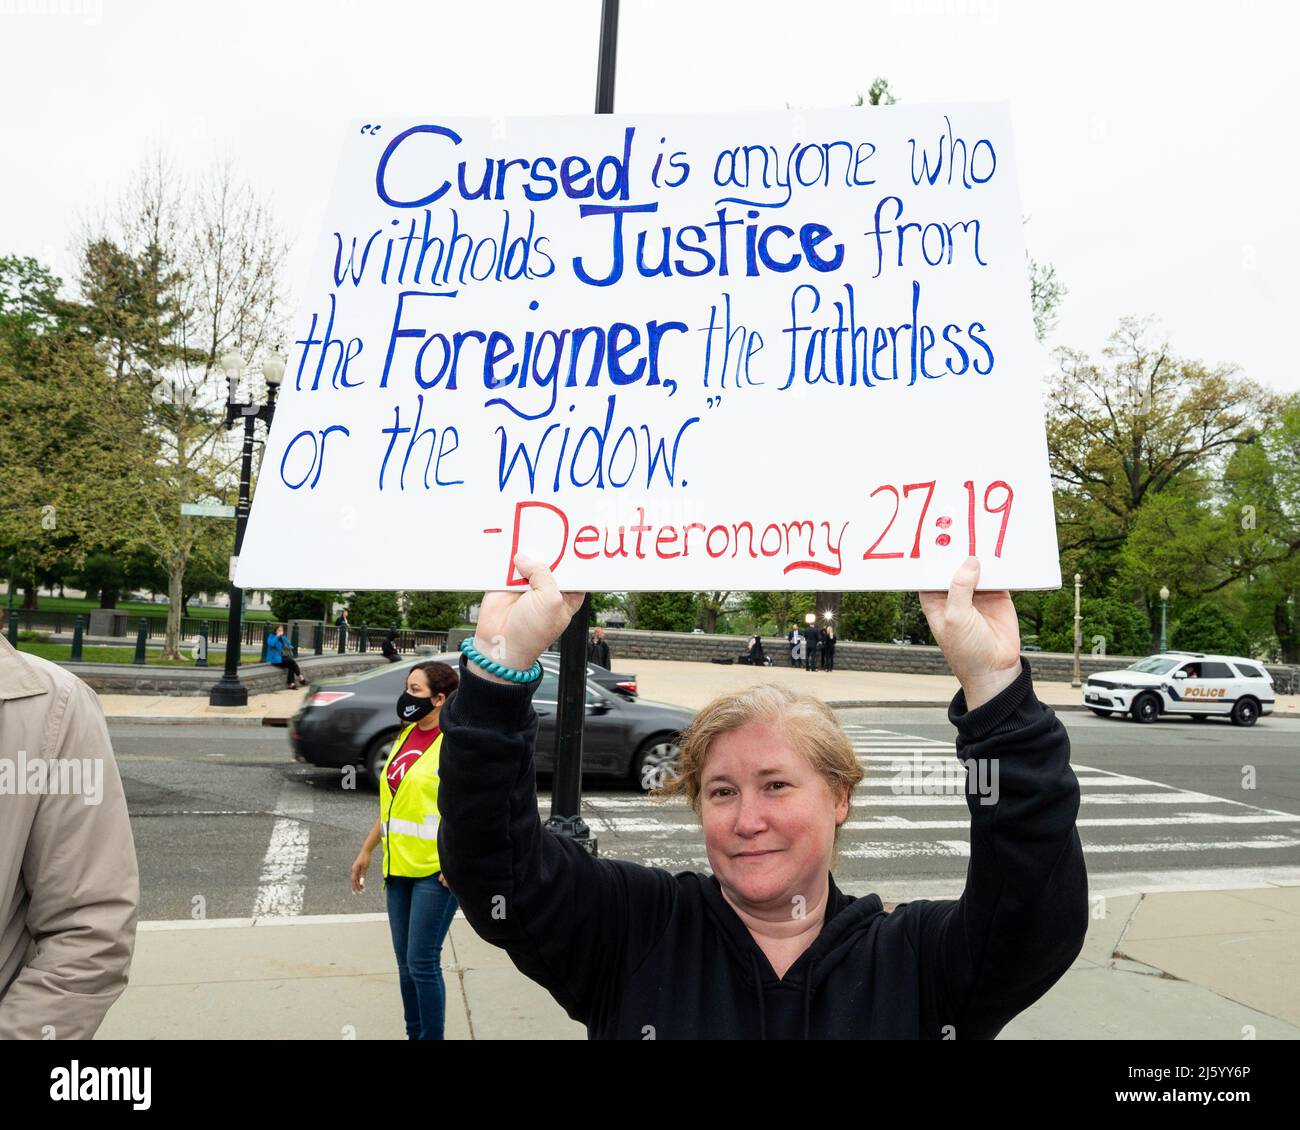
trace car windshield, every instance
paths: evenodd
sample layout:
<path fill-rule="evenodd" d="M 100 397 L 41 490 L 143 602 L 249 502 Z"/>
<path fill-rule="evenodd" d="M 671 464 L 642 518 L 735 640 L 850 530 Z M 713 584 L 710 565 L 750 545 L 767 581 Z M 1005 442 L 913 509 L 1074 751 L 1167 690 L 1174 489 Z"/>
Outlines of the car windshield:
<path fill-rule="evenodd" d="M 1144 659 L 1131 665 L 1128 669 L 1139 672 L 1162 675 L 1173 669 L 1181 661 L 1157 656 Z"/>

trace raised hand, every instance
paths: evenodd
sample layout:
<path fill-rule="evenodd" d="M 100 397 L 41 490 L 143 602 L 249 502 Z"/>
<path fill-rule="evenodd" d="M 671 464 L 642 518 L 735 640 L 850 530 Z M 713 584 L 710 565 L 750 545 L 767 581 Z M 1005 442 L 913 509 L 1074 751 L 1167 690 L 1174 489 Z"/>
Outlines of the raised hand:
<path fill-rule="evenodd" d="M 518 572 L 529 581 L 528 591 L 492 591 L 484 594 L 476 627 L 475 646 L 480 652 L 497 662 L 516 669 L 527 669 L 562 633 L 584 600 L 586 593 L 561 593 L 550 570 L 537 560 L 518 553 L 513 561 Z"/>
<path fill-rule="evenodd" d="M 975 592 L 981 571 L 978 558 L 968 557 L 956 571 L 948 593 L 924 592 L 918 594 L 931 631 L 963 688 L 968 709 L 973 709 L 989 700 L 1012 683 L 1021 672 L 1019 625 L 1018 617 L 1009 593 L 1005 591 Z"/>

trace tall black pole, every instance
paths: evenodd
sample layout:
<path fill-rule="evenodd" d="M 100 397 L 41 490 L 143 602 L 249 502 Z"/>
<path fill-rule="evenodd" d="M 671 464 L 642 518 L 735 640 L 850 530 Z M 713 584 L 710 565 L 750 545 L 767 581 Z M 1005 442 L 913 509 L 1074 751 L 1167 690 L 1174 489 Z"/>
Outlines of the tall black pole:
<path fill-rule="evenodd" d="M 586 652 L 591 603 L 589 594 L 561 636 L 555 755 L 551 813 L 546 826 L 552 831 L 572 838 L 594 855 L 598 843 L 580 816 L 583 748 L 583 728 L 586 712 Z M 614 99 L 619 0 L 603 0 L 600 37 L 595 113 L 602 114 L 613 113 Z"/>
<path fill-rule="evenodd" d="M 595 112 L 599 114 L 613 113 L 615 84 L 618 22 L 619 16 L 619 0 L 603 0 L 602 11 Z"/>
<path fill-rule="evenodd" d="M 222 677 L 210 692 L 209 701 L 212 706 L 246 706 L 248 699 L 247 688 L 243 685 L 238 673 L 242 643 L 242 590 L 234 585 L 232 569 L 229 591 L 228 631 L 224 669 Z M 256 414 L 244 415 L 244 432 L 238 502 L 236 512 L 235 558 L 241 553 L 249 509 L 249 493 Z"/>
<path fill-rule="evenodd" d="M 277 386 L 268 380 L 268 395 L 266 404 L 238 403 L 231 399 L 227 406 L 227 428 L 231 427 L 242 418 L 244 430 L 238 504 L 236 510 L 236 527 L 234 563 L 240 555 L 249 513 L 252 464 L 256 420 L 262 420 L 269 429 L 275 409 Z M 229 591 L 228 635 L 223 676 L 210 691 L 209 702 L 211 706 L 246 706 L 249 694 L 238 675 L 242 647 L 242 614 L 243 592 L 234 584 L 232 568 Z"/>

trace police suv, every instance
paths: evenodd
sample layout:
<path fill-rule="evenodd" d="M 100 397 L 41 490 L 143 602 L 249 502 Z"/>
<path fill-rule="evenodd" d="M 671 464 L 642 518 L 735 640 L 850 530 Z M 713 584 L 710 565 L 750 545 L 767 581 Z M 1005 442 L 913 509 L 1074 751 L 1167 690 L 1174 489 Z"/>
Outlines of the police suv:
<path fill-rule="evenodd" d="M 1252 726 L 1260 715 L 1272 713 L 1274 706 L 1274 680 L 1259 662 L 1237 657 L 1171 651 L 1143 659 L 1126 669 L 1089 676 L 1084 691 L 1084 704 L 1100 716 L 1128 714 L 1141 723 L 1155 722 L 1161 714 L 1185 715 L 1201 722 L 1211 715 L 1228 716 L 1235 725 Z"/>

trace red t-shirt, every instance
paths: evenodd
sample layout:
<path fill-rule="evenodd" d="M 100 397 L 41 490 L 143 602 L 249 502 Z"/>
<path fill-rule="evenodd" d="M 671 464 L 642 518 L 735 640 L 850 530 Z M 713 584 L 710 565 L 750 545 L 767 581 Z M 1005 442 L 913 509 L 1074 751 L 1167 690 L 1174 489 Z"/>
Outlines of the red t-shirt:
<path fill-rule="evenodd" d="M 417 724 L 410 732 L 398 753 L 389 762 L 386 773 L 390 791 L 395 793 L 406 772 L 413 767 L 423 753 L 427 751 L 438 737 L 440 730 L 437 725 L 427 730 L 422 730 Z"/>

